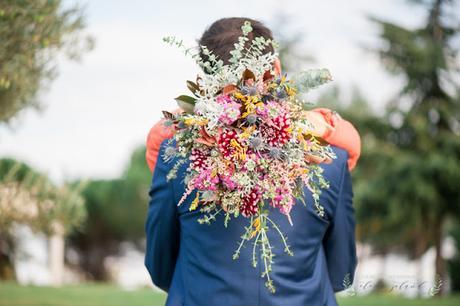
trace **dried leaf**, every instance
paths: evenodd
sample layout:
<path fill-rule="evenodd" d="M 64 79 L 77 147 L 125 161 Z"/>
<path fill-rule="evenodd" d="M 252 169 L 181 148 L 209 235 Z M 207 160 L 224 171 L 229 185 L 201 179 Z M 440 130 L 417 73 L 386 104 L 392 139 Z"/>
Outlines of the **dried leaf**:
<path fill-rule="evenodd" d="M 255 74 L 251 71 L 248 69 L 247 69 L 243 72 L 243 76 L 242 77 L 244 81 L 251 79 L 256 80 Z"/>
<path fill-rule="evenodd" d="M 208 146 L 213 146 L 216 142 L 216 141 L 215 137 L 209 135 L 204 127 L 202 127 L 200 131 L 200 133 L 202 137 L 195 140 L 198 142 L 204 144 Z"/>
<path fill-rule="evenodd" d="M 173 113 L 166 111 L 162 111 L 164 118 L 167 119 L 171 120 L 175 120 L 175 117 Z"/>
<path fill-rule="evenodd" d="M 230 94 L 237 90 L 237 86 L 233 84 L 231 84 L 226 86 L 225 86 L 222 91 L 223 94 L 226 95 Z"/>
<path fill-rule="evenodd" d="M 274 79 L 274 75 L 268 70 L 264 73 L 263 78 L 263 82 L 265 82 L 272 79 L 273 77 Z"/>
<path fill-rule="evenodd" d="M 198 92 L 199 94 L 200 89 L 198 85 L 198 84 L 188 80 L 189 81 L 186 81 L 187 86 L 190 91 L 195 95 L 197 95 Z"/>

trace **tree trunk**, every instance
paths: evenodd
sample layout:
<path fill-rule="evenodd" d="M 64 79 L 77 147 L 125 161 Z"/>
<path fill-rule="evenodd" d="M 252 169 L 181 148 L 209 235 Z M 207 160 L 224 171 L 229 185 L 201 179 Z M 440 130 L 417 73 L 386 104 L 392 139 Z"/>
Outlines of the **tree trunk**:
<path fill-rule="evenodd" d="M 428 243 L 426 237 L 427 237 L 426 233 L 427 232 L 420 228 L 416 231 L 415 240 L 414 253 L 416 269 L 417 296 L 420 297 L 423 295 L 424 288 L 423 287 L 424 282 L 423 277 L 422 258 L 427 248 Z"/>
<path fill-rule="evenodd" d="M 49 260 L 49 266 L 51 277 L 51 285 L 56 286 L 61 286 L 63 282 L 64 268 L 64 229 L 62 224 L 55 223 L 53 227 L 54 232 L 49 238 L 49 248 L 48 252 Z"/>
<path fill-rule="evenodd" d="M 4 233 L 5 234 L 0 234 L 0 280 L 16 281 L 16 275 L 15 271 L 14 262 L 12 258 L 12 254 L 14 249 L 14 243 L 10 236 Z"/>
<path fill-rule="evenodd" d="M 444 293 L 444 287 L 446 272 L 445 260 L 444 260 L 442 252 L 443 234 L 443 219 L 442 217 L 435 222 L 433 230 L 436 256 L 435 259 L 435 275 L 434 286 L 437 290 L 433 293 L 437 296 L 442 296 Z"/>

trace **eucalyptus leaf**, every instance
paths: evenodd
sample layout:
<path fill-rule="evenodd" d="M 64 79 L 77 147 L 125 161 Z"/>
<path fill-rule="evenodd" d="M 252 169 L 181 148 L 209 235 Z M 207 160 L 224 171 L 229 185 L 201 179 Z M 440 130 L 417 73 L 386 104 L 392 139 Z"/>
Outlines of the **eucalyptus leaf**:
<path fill-rule="evenodd" d="M 186 112 L 192 113 L 193 112 L 196 101 L 196 99 L 192 97 L 186 95 L 182 95 L 175 98 L 175 99 L 179 107 L 185 111 Z"/>
<path fill-rule="evenodd" d="M 328 69 L 312 69 L 310 70 L 306 70 L 294 75 L 293 80 L 296 87 L 299 92 L 307 93 L 307 92 L 320 86 L 331 81 L 332 81 L 332 76 Z"/>

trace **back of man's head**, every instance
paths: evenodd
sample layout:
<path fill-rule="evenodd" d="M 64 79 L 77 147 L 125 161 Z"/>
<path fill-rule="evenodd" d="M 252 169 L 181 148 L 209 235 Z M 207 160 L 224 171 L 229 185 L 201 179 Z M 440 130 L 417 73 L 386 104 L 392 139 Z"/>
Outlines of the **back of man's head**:
<path fill-rule="evenodd" d="M 212 24 L 209 27 L 202 35 L 198 42 L 200 46 L 205 46 L 225 64 L 228 64 L 231 57 L 230 51 L 234 50 L 234 44 L 238 42 L 238 38 L 243 34 L 241 28 L 246 21 L 250 22 L 253 29 L 248 35 L 249 40 L 247 44 L 249 45 L 254 38 L 259 37 L 264 37 L 262 38 L 273 40 L 273 36 L 271 30 L 264 25 L 259 21 L 248 18 L 232 17 L 234 18 L 223 18 L 216 21 Z M 263 53 L 267 53 L 274 52 L 273 46 L 268 44 Z M 203 54 L 202 50 L 200 48 L 200 56 L 203 60 L 207 61 L 207 56 Z"/>

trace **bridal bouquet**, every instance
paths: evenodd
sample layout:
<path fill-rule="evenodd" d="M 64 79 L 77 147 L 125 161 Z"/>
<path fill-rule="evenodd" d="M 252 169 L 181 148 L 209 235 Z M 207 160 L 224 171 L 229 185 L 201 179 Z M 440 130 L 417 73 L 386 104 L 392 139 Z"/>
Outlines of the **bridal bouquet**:
<path fill-rule="evenodd" d="M 179 205 L 196 189 L 196 195 L 190 206 L 190 210 L 199 209 L 202 213 L 197 222 L 208 223 L 216 219 L 217 214 L 224 213 L 225 226 L 232 217 L 248 217 L 248 225 L 232 258 L 237 259 L 244 244 L 250 241 L 254 244 L 252 262 L 255 267 L 261 259 L 264 266 L 262 277 L 266 277 L 266 286 L 274 293 L 275 287 L 270 276 L 274 255 L 266 232 L 271 229 L 278 232 L 287 253 L 293 255 L 285 236 L 277 225 L 270 217 L 270 206 L 286 216 L 291 224 L 290 213 L 297 199 L 303 201 L 305 185 L 311 192 L 317 213 L 321 216 L 325 213 L 319 202 L 320 190 L 329 186 L 322 176 L 322 170 L 317 164 L 335 158 L 331 148 L 313 133 L 314 129 L 305 115 L 304 104 L 298 97 L 299 93 L 305 92 L 331 80 L 329 72 L 325 69 L 304 71 L 291 80 L 283 76 L 274 76 L 272 64 L 277 57 L 276 53 L 263 53 L 264 49 L 275 42 L 259 37 L 249 40 L 248 35 L 252 29 L 248 21 L 242 28 L 243 33 L 231 54 L 230 64 L 226 65 L 204 46 L 200 46 L 208 59 L 204 60 L 197 54 L 192 55 L 207 73 L 199 75 L 196 82 L 186 81 L 193 96 L 180 95 L 176 100 L 184 112 L 177 114 L 164 112 L 167 124 L 174 127 L 174 135 L 165 151 L 164 158 L 177 160 L 167 178 L 175 178 L 179 167 L 185 163 L 189 164 L 185 178 L 186 190 Z M 192 52 L 174 37 L 166 37 L 166 42 L 184 49 L 187 54 Z"/>

